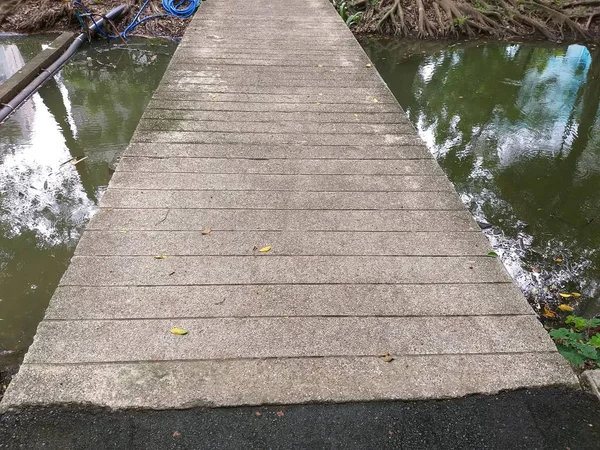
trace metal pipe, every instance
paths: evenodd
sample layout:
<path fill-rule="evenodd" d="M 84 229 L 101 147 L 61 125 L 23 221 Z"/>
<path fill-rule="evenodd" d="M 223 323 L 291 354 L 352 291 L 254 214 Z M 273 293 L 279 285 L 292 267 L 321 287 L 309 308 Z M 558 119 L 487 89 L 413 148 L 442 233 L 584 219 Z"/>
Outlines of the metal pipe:
<path fill-rule="evenodd" d="M 42 71 L 37 77 L 18 94 L 0 109 L 0 124 L 4 123 L 7 118 L 17 109 L 39 90 L 39 89 L 46 81 L 54 76 L 68 61 L 79 49 L 88 38 L 88 34 L 82 32 L 68 48 L 63 55 L 47 68 Z M 120 5 L 110 11 L 93 25 L 89 27 L 90 35 L 93 36 L 97 33 L 98 29 L 104 25 L 107 19 L 111 21 L 115 20 L 123 14 L 127 9 L 127 5 Z"/>

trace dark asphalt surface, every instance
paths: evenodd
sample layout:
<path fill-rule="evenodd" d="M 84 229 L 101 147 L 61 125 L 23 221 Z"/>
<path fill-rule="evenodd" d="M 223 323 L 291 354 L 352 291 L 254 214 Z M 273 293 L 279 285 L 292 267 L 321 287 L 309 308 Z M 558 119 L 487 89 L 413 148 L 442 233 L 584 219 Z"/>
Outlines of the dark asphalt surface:
<path fill-rule="evenodd" d="M 0 449 L 142 449 L 146 450 L 187 449 L 375 449 L 541 449 L 600 450 L 600 401 L 590 393 L 553 389 L 508 392 L 493 396 L 475 396 L 458 399 L 437 401 L 299 405 L 295 406 L 180 410 L 176 411 L 124 411 L 116 412 L 80 408 L 36 409 L 6 413 L 0 419 Z"/>

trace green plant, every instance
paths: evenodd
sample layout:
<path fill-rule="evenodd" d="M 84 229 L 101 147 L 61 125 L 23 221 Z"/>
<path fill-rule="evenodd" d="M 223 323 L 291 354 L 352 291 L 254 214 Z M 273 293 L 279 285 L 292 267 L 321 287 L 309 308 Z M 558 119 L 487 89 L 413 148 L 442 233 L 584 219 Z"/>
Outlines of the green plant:
<path fill-rule="evenodd" d="M 333 0 L 333 4 L 342 19 L 349 27 L 358 23 L 363 15 L 362 11 L 357 12 L 353 12 L 353 5 L 348 3 L 344 1 Z"/>
<path fill-rule="evenodd" d="M 600 319 L 596 318 L 590 319 L 568 315 L 564 323 L 570 327 L 554 329 L 549 333 L 555 342 L 558 350 L 560 354 L 576 366 L 582 366 L 587 362 L 594 366 L 599 366 L 600 360 L 600 333 L 598 329 L 600 326 Z"/>
<path fill-rule="evenodd" d="M 348 18 L 348 6 L 346 2 L 347 1 L 337 2 L 339 1 L 334 1 L 333 3 L 335 8 L 336 8 L 343 21 L 346 22 Z"/>
<path fill-rule="evenodd" d="M 346 25 L 350 27 L 351 26 L 356 24 L 359 23 L 360 20 L 363 14 L 363 12 L 357 12 L 347 18 L 346 21 Z"/>
<path fill-rule="evenodd" d="M 453 19 L 454 26 L 462 27 L 462 26 L 468 19 L 468 17 L 460 17 Z"/>

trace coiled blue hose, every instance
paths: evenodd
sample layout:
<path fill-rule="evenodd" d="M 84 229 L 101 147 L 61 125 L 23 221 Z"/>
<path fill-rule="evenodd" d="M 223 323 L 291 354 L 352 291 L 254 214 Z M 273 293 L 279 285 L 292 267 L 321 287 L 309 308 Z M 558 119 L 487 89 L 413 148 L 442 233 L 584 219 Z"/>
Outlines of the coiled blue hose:
<path fill-rule="evenodd" d="M 195 13 L 196 9 L 200 6 L 201 0 L 183 0 L 176 4 L 175 5 L 174 0 L 162 0 L 163 7 L 167 13 L 173 16 L 181 18 L 189 18 Z"/>
<path fill-rule="evenodd" d="M 106 38 L 118 38 L 127 39 L 129 34 L 138 26 L 150 20 L 171 16 L 184 19 L 192 16 L 200 5 L 202 0 L 182 0 L 176 3 L 175 0 L 162 0 L 162 5 L 166 13 L 154 15 L 139 19 L 151 0 L 146 0 L 132 21 L 123 31 L 118 34 L 114 35 L 105 32 L 102 28 L 98 27 L 98 34 Z M 95 26 L 97 24 L 92 13 L 87 8 L 84 4 L 79 1 L 74 1 L 71 5 L 84 11 Z M 86 25 L 78 13 L 78 20 L 85 26 Z"/>

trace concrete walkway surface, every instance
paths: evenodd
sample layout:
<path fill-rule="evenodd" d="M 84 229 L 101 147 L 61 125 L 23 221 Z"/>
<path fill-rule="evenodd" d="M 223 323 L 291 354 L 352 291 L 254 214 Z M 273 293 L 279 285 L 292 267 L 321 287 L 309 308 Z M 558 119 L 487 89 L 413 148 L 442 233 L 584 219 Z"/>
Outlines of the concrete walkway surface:
<path fill-rule="evenodd" d="M 208 0 L 196 14 L 113 177 L 96 216 L 87 227 L 20 370 L 9 387 L 2 404 L 3 408 L 27 405 L 81 403 L 120 408 L 161 408 L 445 398 L 529 387 L 578 385 L 576 378 L 497 259 L 488 257 L 489 245 L 364 52 L 327 0 Z M 187 336 L 171 334 L 173 326 L 187 329 Z"/>

